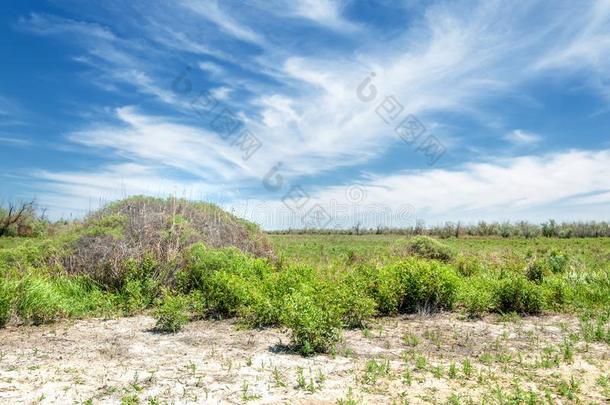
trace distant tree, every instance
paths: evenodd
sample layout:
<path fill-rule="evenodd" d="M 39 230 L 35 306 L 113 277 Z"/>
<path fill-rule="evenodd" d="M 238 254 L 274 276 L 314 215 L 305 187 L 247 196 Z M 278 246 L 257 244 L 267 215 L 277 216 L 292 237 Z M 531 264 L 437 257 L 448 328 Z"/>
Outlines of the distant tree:
<path fill-rule="evenodd" d="M 25 220 L 34 213 L 34 201 L 26 202 L 17 205 L 9 202 L 7 208 L 0 210 L 0 237 L 7 236 L 12 228 L 23 228 L 25 225 Z"/>

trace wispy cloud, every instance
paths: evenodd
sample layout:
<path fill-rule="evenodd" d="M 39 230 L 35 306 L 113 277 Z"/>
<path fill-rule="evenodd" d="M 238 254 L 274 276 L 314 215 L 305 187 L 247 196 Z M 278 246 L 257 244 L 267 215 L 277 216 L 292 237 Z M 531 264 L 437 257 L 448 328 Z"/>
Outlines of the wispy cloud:
<path fill-rule="evenodd" d="M 0 144 L 10 145 L 20 147 L 27 147 L 32 145 L 31 141 L 26 139 L 24 139 L 21 137 L 14 137 L 4 136 L 0 133 Z"/>
<path fill-rule="evenodd" d="M 516 129 L 505 135 L 505 139 L 511 143 L 518 146 L 526 146 L 533 145 L 540 142 L 543 138 L 541 136 L 532 132 L 525 131 L 520 129 Z"/>
<path fill-rule="evenodd" d="M 264 38 L 259 34 L 248 27 L 246 23 L 235 20 L 229 13 L 225 12 L 216 0 L 212 0 L 204 2 L 200 2 L 191 0 L 184 0 L 179 3 L 196 13 L 203 18 L 208 20 L 214 23 L 222 30 L 228 34 L 238 39 L 258 44 L 264 43 Z"/>

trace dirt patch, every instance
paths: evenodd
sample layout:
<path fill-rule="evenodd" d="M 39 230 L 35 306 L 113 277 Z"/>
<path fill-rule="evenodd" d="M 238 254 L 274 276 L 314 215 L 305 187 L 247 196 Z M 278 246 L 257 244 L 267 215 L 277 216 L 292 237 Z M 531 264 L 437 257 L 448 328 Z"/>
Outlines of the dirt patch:
<path fill-rule="evenodd" d="M 113 403 L 138 400 L 143 403 L 334 403 L 351 400 L 357 403 L 467 403 L 470 398 L 475 402 L 501 403 L 514 398 L 534 398 L 555 403 L 590 402 L 601 403 L 610 399 L 608 388 L 603 386 L 610 373 L 609 345 L 584 342 L 580 336 L 578 320 L 563 316 L 533 317 L 504 322 L 493 316 L 479 321 L 462 320 L 455 313 L 430 317 L 412 316 L 377 320 L 366 330 L 345 331 L 343 341 L 334 354 L 304 358 L 287 350 L 290 336 L 278 329 L 242 330 L 232 321 L 200 321 L 189 324 L 182 332 L 171 335 L 151 332 L 155 320 L 145 316 L 107 320 L 92 319 L 37 327 L 11 327 L 0 331 L 0 403 L 68 403 L 72 402 Z"/>

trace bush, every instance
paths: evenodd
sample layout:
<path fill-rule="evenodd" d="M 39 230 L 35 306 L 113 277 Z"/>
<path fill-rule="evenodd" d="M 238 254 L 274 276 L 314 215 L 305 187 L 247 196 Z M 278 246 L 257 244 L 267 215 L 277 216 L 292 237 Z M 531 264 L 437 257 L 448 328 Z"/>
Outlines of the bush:
<path fill-rule="evenodd" d="M 0 278 L 0 328 L 5 326 L 10 320 L 12 314 L 14 299 L 15 301 L 15 293 L 16 289 L 14 283 L 4 278 Z"/>
<path fill-rule="evenodd" d="M 188 323 L 189 319 L 188 306 L 189 308 L 189 301 L 187 297 L 180 295 L 172 295 L 166 294 L 161 303 L 156 309 L 155 314 L 157 321 L 155 329 L 162 332 L 173 333 L 177 332 L 182 329 L 182 327 Z"/>
<path fill-rule="evenodd" d="M 310 355 L 317 352 L 326 352 L 333 347 L 340 338 L 342 322 L 340 309 L 330 303 L 327 296 L 315 291 L 315 288 L 307 288 L 303 291 L 297 291 L 286 297 L 282 312 L 282 324 L 291 329 L 292 339 L 296 349 L 303 355 Z"/>
<path fill-rule="evenodd" d="M 537 314 L 542 310 L 544 302 L 542 288 L 539 286 L 529 281 L 524 277 L 520 275 L 511 275 L 498 281 L 494 290 L 495 306 L 495 310 L 503 313 L 514 312 L 522 314 Z"/>
<path fill-rule="evenodd" d="M 526 272 L 526 276 L 528 280 L 534 282 L 538 284 L 542 283 L 544 278 L 549 272 L 547 269 L 547 261 L 543 259 L 537 259 L 528 265 Z"/>
<path fill-rule="evenodd" d="M 555 277 L 547 278 L 543 285 L 545 301 L 550 308 L 559 310 L 572 301 L 573 297 L 573 291 L 569 284 L 563 278 Z"/>
<path fill-rule="evenodd" d="M 378 269 L 371 269 L 371 277 L 373 280 L 372 285 L 369 292 L 376 302 L 378 311 L 384 315 L 388 315 L 398 313 L 399 309 L 399 305 L 403 294 L 403 288 L 396 266 L 384 266 Z"/>
<path fill-rule="evenodd" d="M 187 253 L 185 269 L 177 274 L 177 283 L 182 292 L 200 291 L 203 297 L 206 315 L 218 318 L 226 318 L 241 315 L 257 325 L 276 322 L 277 315 L 273 313 L 273 307 L 277 307 L 269 297 L 273 286 L 270 282 L 274 280 L 273 269 L 265 260 L 252 257 L 234 248 L 228 248 L 217 250 L 211 250 L 200 244 L 196 244 Z"/>
<path fill-rule="evenodd" d="M 490 280 L 482 278 L 470 278 L 466 280 L 463 280 L 459 295 L 459 301 L 470 318 L 480 318 L 485 313 L 489 311 L 493 308 L 493 284 Z"/>
<path fill-rule="evenodd" d="M 179 268 L 177 261 L 192 244 L 201 242 L 212 248 L 221 248 L 233 246 L 244 252 L 261 257 L 274 258 L 273 251 L 265 236 L 256 225 L 240 219 L 212 204 L 191 202 L 183 199 L 170 198 L 165 199 L 137 196 L 112 203 L 87 217 L 81 226 L 74 229 L 65 238 L 65 249 L 68 253 L 60 257 L 65 269 L 70 273 L 88 275 L 103 286 L 118 290 L 124 282 L 126 269 L 124 265 L 130 258 L 139 262 L 146 256 L 151 256 L 155 261 L 164 265 L 163 272 L 155 273 L 155 279 L 168 287 L 173 280 L 174 274 Z"/>
<path fill-rule="evenodd" d="M 567 268 L 569 264 L 569 256 L 565 253 L 559 251 L 553 250 L 548 254 L 547 260 L 548 266 L 552 272 L 556 274 L 560 274 L 564 273 Z"/>
<path fill-rule="evenodd" d="M 481 272 L 483 268 L 482 264 L 476 256 L 466 256 L 460 253 L 455 260 L 455 266 L 459 274 L 463 276 L 472 276 Z"/>
<path fill-rule="evenodd" d="M 376 301 L 379 312 L 383 314 L 390 314 L 398 312 L 405 313 L 412 313 L 419 310 L 430 311 L 436 311 L 446 309 L 451 309 L 455 300 L 459 281 L 458 277 L 453 268 L 438 262 L 412 258 L 382 267 L 375 274 L 376 279 L 370 293 Z"/>
<path fill-rule="evenodd" d="M 451 247 L 442 243 L 435 239 L 425 236 L 417 236 L 408 240 L 403 250 L 408 254 L 417 256 L 421 258 L 432 259 L 447 262 L 453 259 L 455 253 Z"/>
<path fill-rule="evenodd" d="M 373 316 L 376 312 L 377 302 L 367 294 L 367 289 L 366 278 L 362 277 L 359 273 L 352 271 L 335 280 L 332 279 L 328 281 L 330 288 L 329 294 L 333 296 L 339 309 L 344 327 L 351 328 L 358 328 L 364 326 L 365 322 Z"/>

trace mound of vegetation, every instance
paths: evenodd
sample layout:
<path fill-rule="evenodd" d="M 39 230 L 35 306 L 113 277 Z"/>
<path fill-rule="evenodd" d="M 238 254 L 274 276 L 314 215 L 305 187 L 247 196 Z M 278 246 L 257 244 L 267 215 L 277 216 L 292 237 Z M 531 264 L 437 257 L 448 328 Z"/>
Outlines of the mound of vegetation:
<path fill-rule="evenodd" d="M 421 258 L 437 260 L 445 262 L 449 262 L 454 258 L 455 254 L 452 248 L 437 240 L 427 236 L 416 236 L 405 241 L 400 243 L 395 248 L 396 253 L 400 255 L 413 255 Z"/>
<path fill-rule="evenodd" d="M 153 273 L 153 278 L 164 284 L 172 280 L 175 273 L 181 265 L 183 249 L 200 241 L 211 248 L 233 247 L 257 257 L 273 258 L 273 250 L 265 236 L 255 224 L 240 219 L 212 204 L 172 198 L 165 199 L 137 196 L 112 203 L 87 217 L 82 225 L 69 238 L 67 245 L 68 254 L 61 259 L 63 266 L 69 274 L 85 274 L 102 285 L 110 287 L 121 287 L 128 272 L 134 271 L 134 267 L 142 268 L 142 262 L 153 263 L 152 268 L 144 269 Z"/>

